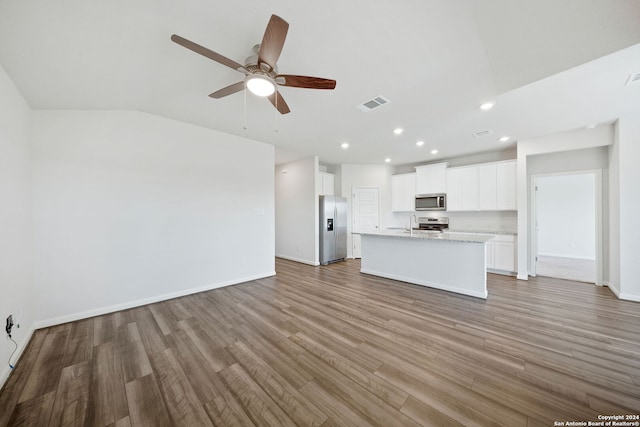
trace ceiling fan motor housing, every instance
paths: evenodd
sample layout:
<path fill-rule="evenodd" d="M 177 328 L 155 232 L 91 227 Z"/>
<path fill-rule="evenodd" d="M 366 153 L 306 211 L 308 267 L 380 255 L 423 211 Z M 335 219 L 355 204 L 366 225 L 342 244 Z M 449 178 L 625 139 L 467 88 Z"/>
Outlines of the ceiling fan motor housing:
<path fill-rule="evenodd" d="M 258 54 L 247 57 L 244 63 L 245 68 L 252 74 L 257 73 L 261 73 L 270 77 L 275 78 L 278 72 L 277 65 L 273 68 L 268 64 L 264 63 L 264 62 L 260 64 Z"/>

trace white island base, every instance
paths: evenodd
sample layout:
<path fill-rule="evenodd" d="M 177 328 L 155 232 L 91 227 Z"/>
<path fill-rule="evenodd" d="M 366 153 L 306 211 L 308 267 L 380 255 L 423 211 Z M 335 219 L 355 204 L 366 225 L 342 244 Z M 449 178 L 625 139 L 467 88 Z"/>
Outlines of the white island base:
<path fill-rule="evenodd" d="M 490 236 L 476 236 L 466 239 L 461 236 L 455 236 L 444 234 L 438 237 L 420 235 L 416 233 L 412 236 L 407 233 L 382 231 L 377 233 L 362 233 L 361 246 L 361 272 L 364 273 L 486 299 L 487 295 L 486 278 L 485 242 L 491 238 Z"/>

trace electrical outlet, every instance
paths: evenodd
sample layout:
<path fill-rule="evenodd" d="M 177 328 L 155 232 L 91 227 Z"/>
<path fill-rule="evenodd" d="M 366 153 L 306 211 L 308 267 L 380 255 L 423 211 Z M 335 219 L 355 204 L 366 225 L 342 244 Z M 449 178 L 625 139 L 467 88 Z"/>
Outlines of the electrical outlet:
<path fill-rule="evenodd" d="M 11 337 L 11 331 L 14 324 L 13 321 L 13 316 L 11 315 L 9 315 L 6 320 L 6 325 L 5 330 L 8 336 Z"/>

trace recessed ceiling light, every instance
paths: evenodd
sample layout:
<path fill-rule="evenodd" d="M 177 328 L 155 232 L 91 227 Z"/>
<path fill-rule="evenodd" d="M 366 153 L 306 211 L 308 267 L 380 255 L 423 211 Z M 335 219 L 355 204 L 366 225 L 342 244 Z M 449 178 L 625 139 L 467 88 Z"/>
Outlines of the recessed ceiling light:
<path fill-rule="evenodd" d="M 341 144 L 341 148 L 346 149 L 349 147 L 349 143 L 345 142 Z"/>
<path fill-rule="evenodd" d="M 426 143 L 423 141 L 418 141 L 417 140 L 416 145 L 419 147 L 423 146 Z"/>
<path fill-rule="evenodd" d="M 384 162 L 385 161 L 387 163 L 391 162 L 391 159 L 389 158 L 385 158 Z"/>
<path fill-rule="evenodd" d="M 492 102 L 487 102 L 480 105 L 480 109 L 485 111 L 491 109 L 494 105 L 494 103 Z"/>
<path fill-rule="evenodd" d="M 595 124 L 591 123 L 593 124 L 588 124 L 586 127 L 586 129 L 593 129 L 598 125 L 596 124 Z"/>
<path fill-rule="evenodd" d="M 434 155 L 438 153 L 438 150 L 436 149 L 434 149 L 429 152 Z"/>
<path fill-rule="evenodd" d="M 511 138 L 508 136 L 504 136 L 498 139 L 500 140 L 498 141 L 502 142 L 506 142 Z"/>
<path fill-rule="evenodd" d="M 403 133 L 403 129 L 401 128 L 395 128 L 393 131 L 394 134 L 399 135 Z"/>

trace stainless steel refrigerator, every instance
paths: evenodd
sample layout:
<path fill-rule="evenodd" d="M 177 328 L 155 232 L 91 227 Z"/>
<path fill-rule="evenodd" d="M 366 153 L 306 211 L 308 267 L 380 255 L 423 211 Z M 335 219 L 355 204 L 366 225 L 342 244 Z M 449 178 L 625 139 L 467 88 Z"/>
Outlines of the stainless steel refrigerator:
<path fill-rule="evenodd" d="M 342 197 L 332 196 L 320 196 L 319 201 L 319 217 L 320 245 L 319 249 L 321 265 L 326 265 L 333 262 L 344 260 L 347 255 L 347 199 Z"/>

